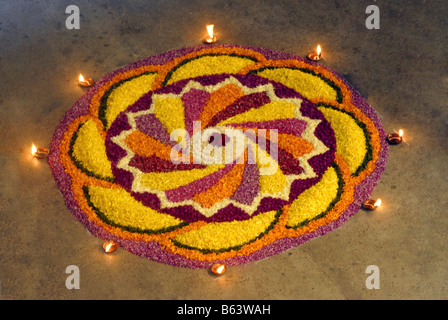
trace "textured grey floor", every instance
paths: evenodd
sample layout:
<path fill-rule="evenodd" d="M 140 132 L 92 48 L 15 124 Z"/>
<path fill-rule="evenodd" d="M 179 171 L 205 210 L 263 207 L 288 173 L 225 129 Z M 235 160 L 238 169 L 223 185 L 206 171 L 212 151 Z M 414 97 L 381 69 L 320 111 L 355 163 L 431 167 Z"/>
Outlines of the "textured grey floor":
<path fill-rule="evenodd" d="M 448 5 L 444 0 L 369 1 L 331 0 L 225 1 L 146 1 L 140 0 L 112 1 L 0 0 L 0 297 L 4 299 L 448 299 L 447 135 L 448 71 L 447 55 Z M 76 83 L 79 72 L 98 78 L 134 61 L 172 49 L 201 44 L 206 24 L 213 22 L 222 43 L 258 46 L 304 56 L 320 42 L 326 58 L 322 63 L 346 77 L 380 113 L 386 132 L 404 128 L 406 142 L 391 148 L 387 169 L 373 196 L 383 198 L 384 206 L 374 213 L 360 212 L 337 230 L 284 253 L 259 262 L 231 268 L 223 277 L 216 279 L 206 270 L 193 270 L 173 267 L 146 260 L 121 250 L 108 257 L 101 252 L 102 241 L 90 235 L 70 214 L 56 186 L 46 163 L 31 159 L 29 150 L 31 143 L 47 147 L 56 127 L 64 114 L 84 92 Z M 67 30 L 65 8 L 71 4 L 79 5 L 81 13 L 81 30 Z M 365 27 L 366 7 L 375 3 L 381 10 L 380 30 L 369 30 Z M 365 285 L 367 265 L 377 265 L 380 271 L 380 290 L 368 290 Z M 80 268 L 80 290 L 68 290 L 65 284 L 69 264 Z"/>

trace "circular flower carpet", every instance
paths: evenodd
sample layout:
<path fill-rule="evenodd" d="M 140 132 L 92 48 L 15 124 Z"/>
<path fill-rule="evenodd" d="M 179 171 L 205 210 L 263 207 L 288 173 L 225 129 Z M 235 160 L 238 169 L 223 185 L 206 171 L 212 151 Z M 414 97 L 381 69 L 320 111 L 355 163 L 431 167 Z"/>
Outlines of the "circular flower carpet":
<path fill-rule="evenodd" d="M 168 52 L 131 64 L 100 79 L 64 116 L 53 137 L 49 162 L 54 177 L 73 215 L 95 236 L 114 241 L 134 254 L 171 265 L 194 268 L 206 268 L 217 262 L 236 265 L 274 255 L 335 229 L 359 210 L 362 203 L 367 200 L 384 170 L 388 153 L 384 131 L 377 113 L 347 82 L 328 68 L 294 55 L 258 48 L 224 45 L 191 47 Z"/>

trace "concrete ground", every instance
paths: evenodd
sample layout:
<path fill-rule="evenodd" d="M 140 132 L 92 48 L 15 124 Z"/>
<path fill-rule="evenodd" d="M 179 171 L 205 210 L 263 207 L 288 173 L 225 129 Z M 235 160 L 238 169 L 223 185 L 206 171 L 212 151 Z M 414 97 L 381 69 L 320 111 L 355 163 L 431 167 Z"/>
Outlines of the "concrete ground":
<path fill-rule="evenodd" d="M 448 63 L 447 56 L 448 4 L 442 0 L 371 0 L 255 1 L 143 0 L 109 1 L 0 0 L 0 299 L 333 299 L 448 299 L 448 213 L 447 209 L 448 133 Z M 84 92 L 77 84 L 77 77 L 81 72 L 98 78 L 134 61 L 173 49 L 202 44 L 206 23 L 213 23 L 222 43 L 263 47 L 304 56 L 319 43 L 323 47 L 324 64 L 345 76 L 380 114 L 386 131 L 404 129 L 406 142 L 390 148 L 388 167 L 372 196 L 383 198 L 383 207 L 372 214 L 361 210 L 339 229 L 279 255 L 257 262 L 230 268 L 224 276 L 215 279 L 207 270 L 194 270 L 174 267 L 147 260 L 122 250 L 108 256 L 101 251 L 102 240 L 94 237 L 71 216 L 45 162 L 30 157 L 31 143 L 47 147 L 58 124 L 64 114 Z M 80 30 L 67 30 L 65 23 L 68 16 L 64 11 L 73 3 L 81 10 Z M 365 23 L 367 6 L 373 4 L 380 8 L 380 30 L 367 30 Z M 66 267 L 77 265 L 80 272 L 80 290 L 66 289 Z M 380 272 L 380 289 L 366 289 L 366 267 L 376 265 Z"/>

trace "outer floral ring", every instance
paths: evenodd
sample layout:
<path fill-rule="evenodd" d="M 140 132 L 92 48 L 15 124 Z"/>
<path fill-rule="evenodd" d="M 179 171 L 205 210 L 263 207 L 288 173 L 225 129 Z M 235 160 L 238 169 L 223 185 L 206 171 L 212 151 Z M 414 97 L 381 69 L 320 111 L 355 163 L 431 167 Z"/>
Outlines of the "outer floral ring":
<path fill-rule="evenodd" d="M 53 137 L 49 162 L 54 177 L 73 215 L 95 236 L 117 241 L 120 246 L 137 255 L 172 265 L 195 268 L 205 268 L 218 261 L 231 265 L 244 263 L 276 254 L 333 230 L 358 211 L 360 206 L 369 196 L 385 168 L 388 150 L 380 119 L 372 107 L 343 79 L 327 68 L 293 55 L 259 48 L 224 45 L 192 47 L 168 52 L 136 62 L 102 78 L 64 116 Z M 219 74 L 235 74 L 234 79 L 261 78 L 266 83 L 277 84 L 300 94 L 304 101 L 310 101 L 334 130 L 335 149 L 331 161 L 323 172 L 307 179 L 290 200 L 274 210 L 261 212 L 239 219 L 187 219 L 183 216 L 170 215 L 159 208 L 147 203 L 117 179 L 119 170 L 115 156 L 124 152 L 110 140 L 111 133 L 118 128 L 126 128 L 124 115 L 130 110 L 136 112 L 146 93 L 187 84 L 192 79 L 202 79 Z M 294 143 L 283 143 L 281 147 L 296 156 L 302 156 L 305 143 L 297 147 L 298 137 L 293 138 Z M 199 203 L 212 206 L 216 201 L 209 196 L 195 199 Z M 157 139 L 151 146 L 159 156 L 165 152 Z M 279 112 L 271 112 L 270 119 L 279 119 Z M 266 182 L 258 182 L 267 190 L 273 191 Z M 159 185 L 156 179 L 151 179 L 150 186 Z M 320 138 L 334 133 L 313 134 Z M 157 116 L 163 120 L 166 110 Z M 229 190 L 229 184 L 223 184 L 222 189 Z M 266 111 L 255 116 L 266 117 Z"/>

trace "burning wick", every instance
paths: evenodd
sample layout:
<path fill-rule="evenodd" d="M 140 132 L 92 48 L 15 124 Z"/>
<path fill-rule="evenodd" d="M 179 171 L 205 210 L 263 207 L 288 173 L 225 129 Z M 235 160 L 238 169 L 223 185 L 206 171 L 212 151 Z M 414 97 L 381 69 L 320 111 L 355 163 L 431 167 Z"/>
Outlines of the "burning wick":
<path fill-rule="evenodd" d="M 49 153 L 49 149 L 41 147 L 37 148 L 33 143 L 31 151 L 32 155 L 32 156 L 38 159 L 43 159 L 47 157 Z"/>
<path fill-rule="evenodd" d="M 79 84 L 83 87 L 89 87 L 93 85 L 94 84 L 94 80 L 92 78 L 86 77 L 86 78 L 81 74 L 80 73 L 79 80 Z"/>
<path fill-rule="evenodd" d="M 403 138 L 403 130 L 400 129 L 398 134 L 396 133 L 392 133 L 388 135 L 387 139 L 390 144 L 398 144 L 402 142 Z"/>
<path fill-rule="evenodd" d="M 321 59 L 322 56 L 321 49 L 320 45 L 318 45 L 315 51 L 311 52 L 308 56 L 309 59 L 313 61 L 317 61 Z"/>
<path fill-rule="evenodd" d="M 118 248 L 118 244 L 116 242 L 112 241 L 106 241 L 103 245 L 103 249 L 105 253 L 111 253 L 117 250 Z"/>
<path fill-rule="evenodd" d="M 208 37 L 204 39 L 204 42 L 208 44 L 211 44 L 216 42 L 217 40 L 217 38 L 215 34 L 214 33 L 214 25 L 208 25 L 207 24 L 206 29 L 207 27 Z"/>
<path fill-rule="evenodd" d="M 380 207 L 382 201 L 380 200 L 382 199 L 377 199 L 379 200 L 366 200 L 368 201 L 364 202 L 363 207 L 368 210 L 374 210 Z"/>
<path fill-rule="evenodd" d="M 211 268 L 212 273 L 216 274 L 217 275 L 221 275 L 225 273 L 226 271 L 226 266 L 223 264 L 222 264 L 216 263 L 218 264 L 214 264 Z"/>

